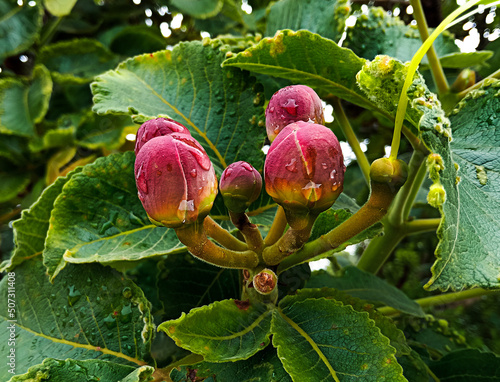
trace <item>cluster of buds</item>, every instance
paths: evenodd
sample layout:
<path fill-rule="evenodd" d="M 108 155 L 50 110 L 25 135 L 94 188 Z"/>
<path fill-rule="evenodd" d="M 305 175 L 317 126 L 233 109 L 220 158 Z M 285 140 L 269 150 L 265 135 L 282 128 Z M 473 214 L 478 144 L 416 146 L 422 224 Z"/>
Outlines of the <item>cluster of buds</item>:
<path fill-rule="evenodd" d="M 239 161 L 228 166 L 222 173 L 219 186 L 213 164 L 202 146 L 183 125 L 170 119 L 160 118 L 148 121 L 141 126 L 137 134 L 135 174 L 139 198 L 150 219 L 154 224 L 175 229 L 179 239 L 193 255 L 203 260 L 222 267 L 245 269 L 254 277 L 247 280 L 248 287 L 260 295 L 273 299 L 277 298 L 277 276 L 269 267 L 286 265 L 287 257 L 293 253 L 297 255 L 309 238 L 312 226 L 318 215 L 332 206 L 343 189 L 345 167 L 339 142 L 333 132 L 325 126 L 321 99 L 311 88 L 301 85 L 284 87 L 273 95 L 266 110 L 266 130 L 271 143 L 264 166 L 265 190 L 280 207 L 268 234 L 264 241 L 257 226 L 251 223 L 246 213 L 250 205 L 260 197 L 262 186 L 262 178 L 259 172 L 247 162 Z M 384 159 L 374 162 L 371 169 L 372 192 L 369 202 L 351 219 L 325 236 L 324 243 L 317 247 L 322 251 L 335 247 L 381 218 L 406 177 L 405 162 Z M 219 189 L 229 213 L 230 219 L 243 236 L 243 241 L 230 234 L 208 216 Z M 285 232 L 287 223 L 291 228 Z M 219 245 L 210 240 L 211 236 Z"/>

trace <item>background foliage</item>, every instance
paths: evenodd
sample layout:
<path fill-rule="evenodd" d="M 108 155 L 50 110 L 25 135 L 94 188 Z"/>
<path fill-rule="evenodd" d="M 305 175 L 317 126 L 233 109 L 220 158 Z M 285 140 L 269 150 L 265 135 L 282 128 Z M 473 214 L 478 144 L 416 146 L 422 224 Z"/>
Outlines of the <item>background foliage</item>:
<path fill-rule="evenodd" d="M 487 291 L 462 303 L 449 303 L 430 308 L 417 299 L 477 286 L 493 290 L 498 287 L 500 232 L 499 208 L 500 81 L 492 79 L 465 97 L 464 87 L 437 98 L 428 59 L 424 59 L 409 95 L 405 125 L 431 152 L 441 155 L 444 168 L 430 167 L 410 212 L 411 219 L 443 218 L 437 232 L 402 237 L 391 258 L 376 276 L 352 266 L 370 238 L 378 238 L 383 226 L 377 224 L 325 256 L 331 261 L 325 270 L 314 271 L 305 263 L 280 274 L 280 303 L 273 309 L 262 305 L 240 310 L 241 276 L 238 271 L 213 267 L 190 256 L 172 230 L 151 225 L 138 199 L 133 174 L 133 140 L 140 122 L 163 115 L 183 123 L 208 152 L 218 175 L 233 161 L 246 160 L 262 171 L 266 141 L 263 110 L 274 91 L 293 82 L 312 86 L 329 106 L 339 97 L 370 162 L 384 155 L 391 139 L 398 100 L 408 62 L 422 43 L 405 2 L 350 3 L 343 0 L 247 0 L 180 0 L 24 1 L 0 0 L 0 251 L 4 276 L 0 284 L 0 354 L 8 354 L 7 272 L 16 272 L 16 377 L 1 368 L 0 380 L 20 381 L 43 377 L 49 381 L 80 380 L 136 381 L 167 380 L 170 370 L 172 381 L 218 380 L 267 381 L 356 380 L 352 375 L 401 381 L 457 380 L 499 380 L 500 324 L 497 294 Z M 474 71 L 478 81 L 498 71 L 500 65 L 499 20 L 494 7 L 484 6 L 483 12 L 471 17 L 472 29 L 460 24 L 440 36 L 435 44 L 437 55 L 451 84 L 465 67 Z M 343 196 L 317 220 L 312 240 L 349 218 L 366 200 L 369 192 L 355 157 L 346 155 L 347 170 Z M 264 234 L 268 231 L 277 206 L 264 192 L 248 213 Z M 449 0 L 426 9 L 431 28 L 458 6 Z M 429 205 L 425 199 L 432 184 L 443 185 L 447 202 Z M 232 229 L 223 201 L 218 197 L 211 215 L 223 226 Z M 477 52 L 462 53 L 454 41 L 473 37 L 480 32 Z M 399 156 L 408 163 L 413 149 L 409 141 L 403 141 Z M 326 119 L 341 141 L 348 140 L 336 123 Z M 349 244 L 357 244 L 352 255 L 342 251 Z M 377 61 L 376 55 L 388 55 L 392 59 Z"/>

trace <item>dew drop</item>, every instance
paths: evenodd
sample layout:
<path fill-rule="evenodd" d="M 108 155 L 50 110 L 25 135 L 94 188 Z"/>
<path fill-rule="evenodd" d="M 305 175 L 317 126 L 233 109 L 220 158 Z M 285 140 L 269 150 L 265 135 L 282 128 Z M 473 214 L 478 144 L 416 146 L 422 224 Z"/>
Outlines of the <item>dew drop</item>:
<path fill-rule="evenodd" d="M 288 113 L 294 116 L 297 116 L 297 110 L 298 106 L 296 103 L 295 99 L 290 98 L 282 105 Z"/>
<path fill-rule="evenodd" d="M 134 224 L 143 226 L 144 225 L 143 221 L 132 212 L 129 213 L 129 218 L 130 222 Z"/>
<path fill-rule="evenodd" d="M 333 179 L 334 179 L 335 176 L 337 171 L 335 170 L 337 169 L 333 169 L 330 174 L 330 178 Z"/>
<path fill-rule="evenodd" d="M 327 169 L 328 165 L 327 167 L 327 163 L 323 162 L 324 163 L 321 163 L 323 169 Z"/>
<path fill-rule="evenodd" d="M 188 200 L 190 201 L 185 200 L 181 200 L 181 201 L 178 208 L 179 211 L 194 211 L 194 200 Z"/>
<path fill-rule="evenodd" d="M 167 164 L 166 169 L 167 167 L 167 171 L 172 171 L 172 166 L 169 162 L 169 164 Z"/>
<path fill-rule="evenodd" d="M 197 170 L 196 169 L 192 169 L 190 172 L 191 177 L 196 178 L 197 174 Z"/>
<path fill-rule="evenodd" d="M 278 127 L 273 130 L 274 134 L 278 134 L 280 132 L 280 128 Z"/>
<path fill-rule="evenodd" d="M 138 192 L 138 197 L 141 202 L 144 202 L 144 198 L 140 192 Z"/>
<path fill-rule="evenodd" d="M 148 191 L 145 174 L 144 175 L 143 166 L 145 164 L 141 164 L 140 169 L 139 167 L 138 173 L 136 177 L 136 182 L 140 191 L 141 191 L 145 194 L 149 193 L 148 192 Z"/>
<path fill-rule="evenodd" d="M 285 165 L 285 168 L 289 171 L 295 173 L 297 172 L 297 164 L 295 163 L 298 161 L 294 158 L 293 157 L 289 163 Z"/>
<path fill-rule="evenodd" d="M 68 302 L 69 305 L 72 306 L 81 298 L 81 292 L 75 289 L 75 285 L 73 285 L 69 287 Z"/>
<path fill-rule="evenodd" d="M 120 321 L 124 322 L 128 322 L 131 321 L 132 315 L 132 311 L 131 304 L 128 304 L 123 307 L 121 311 Z"/>
<path fill-rule="evenodd" d="M 274 107 L 271 107 L 269 110 L 270 113 L 274 113 L 275 109 Z"/>

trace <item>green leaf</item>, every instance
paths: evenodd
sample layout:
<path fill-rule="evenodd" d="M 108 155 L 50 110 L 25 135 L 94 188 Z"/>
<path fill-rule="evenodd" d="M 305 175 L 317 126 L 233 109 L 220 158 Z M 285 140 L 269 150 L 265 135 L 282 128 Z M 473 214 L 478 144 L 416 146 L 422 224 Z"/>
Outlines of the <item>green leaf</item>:
<path fill-rule="evenodd" d="M 437 362 L 433 362 L 429 365 L 432 371 L 441 381 L 466 382 L 472 381 L 477 382 L 491 382 L 500 381 L 500 357 L 492 353 L 486 352 L 482 352 L 476 349 L 467 349 L 449 353 Z"/>
<path fill-rule="evenodd" d="M 137 378 L 128 380 L 131 382 L 148 381 L 150 376 L 153 372 L 154 368 L 148 366 L 140 367 L 136 373 L 133 367 L 122 365 L 107 361 L 97 360 L 91 360 L 79 361 L 71 359 L 59 360 L 51 358 L 47 358 L 41 364 L 29 368 L 28 372 L 22 375 L 17 375 L 11 378 L 8 382 L 20 382 L 24 381 L 29 382 L 37 380 L 42 380 L 48 382 L 64 382 L 68 381 L 75 382 L 102 381 L 114 382 L 125 381 L 125 377 L 132 373 L 136 374 Z"/>
<path fill-rule="evenodd" d="M 194 258 L 191 254 L 187 253 L 168 257 L 159 264 L 160 272 L 157 283 L 159 297 L 164 308 L 164 317 L 170 319 L 179 317 L 183 312 L 187 313 L 193 308 L 211 303 L 220 300 L 239 297 L 241 290 L 241 284 L 238 270 L 225 269 L 217 267 Z"/>
<path fill-rule="evenodd" d="M 50 97 L 52 90 L 52 82 L 49 71 L 42 65 L 35 67 L 33 74 L 33 79 L 29 82 L 11 78 L 0 79 L 0 132 L 3 133 L 31 137 L 35 135 L 35 124 L 42 121 L 48 109 Z"/>
<path fill-rule="evenodd" d="M 124 62 L 115 70 L 99 76 L 92 85 L 92 91 L 94 95 L 94 111 L 100 114 L 112 113 L 131 114 L 138 116 L 141 120 L 155 118 L 161 115 L 169 117 L 185 125 L 206 150 L 218 172 L 231 163 L 240 160 L 249 161 L 255 168 L 262 168 L 264 154 L 261 150 L 265 139 L 263 97 L 254 79 L 244 72 L 230 68 L 221 69 L 220 65 L 225 56 L 227 47 L 221 45 L 223 41 L 213 40 L 204 44 L 197 41 L 177 44 L 172 51 L 164 51 L 135 57 Z"/>
<path fill-rule="evenodd" d="M 471 67 L 482 64 L 494 55 L 493 51 L 484 50 L 482 51 L 471 52 L 465 53 L 453 53 L 442 56 L 440 58 L 441 65 L 445 68 L 451 68 L 462 69 L 467 67 Z"/>
<path fill-rule="evenodd" d="M 0 203 L 5 202 L 17 196 L 20 192 L 24 191 L 30 182 L 31 174 L 27 173 L 0 173 Z"/>
<path fill-rule="evenodd" d="M 63 41 L 42 47 L 39 58 L 42 63 L 49 69 L 56 82 L 67 84 L 83 84 L 92 81 L 94 77 L 118 65 L 119 59 L 99 42 L 91 39 L 78 39 L 70 41 Z"/>
<path fill-rule="evenodd" d="M 100 116 L 89 111 L 82 119 L 76 128 L 75 137 L 78 144 L 89 149 L 96 149 L 102 147 L 110 150 L 117 149 L 125 143 L 125 138 L 128 133 L 137 131 L 138 126 L 132 122 L 129 116 L 120 116 L 108 115 Z"/>
<path fill-rule="evenodd" d="M 177 345 L 198 354 L 202 355 L 207 362 L 217 362 L 234 361 L 246 359 L 265 347 L 269 342 L 269 331 L 271 323 L 271 310 L 264 304 L 251 304 L 247 302 L 230 299 L 216 302 L 209 305 L 193 309 L 186 316 L 185 312 L 176 320 L 165 321 L 158 328 L 174 339 Z"/>
<path fill-rule="evenodd" d="M 165 38 L 162 37 L 159 29 L 155 29 L 145 26 L 134 25 L 123 28 L 120 32 L 115 35 L 110 44 L 110 49 L 115 53 L 128 57 L 146 53 L 150 53 L 164 49 L 167 43 Z"/>
<path fill-rule="evenodd" d="M 381 380 L 406 381 L 402 374 L 402 369 L 396 361 L 394 348 L 389 345 L 389 340 L 380 333 L 373 320 L 369 318 L 368 313 L 358 312 L 340 302 L 323 298 L 297 301 L 293 296 L 289 296 L 280 302 L 280 307 L 274 311 L 271 330 L 273 334 L 273 345 L 277 347 L 279 356 L 285 369 L 291 376 L 293 380 L 303 382 L 324 380 L 333 381 L 371 381 Z"/>
<path fill-rule="evenodd" d="M 222 0 L 171 0 L 170 2 L 172 5 L 180 10 L 180 12 L 187 14 L 195 18 L 200 18 L 202 19 L 214 16 L 222 9 L 224 1 Z"/>
<path fill-rule="evenodd" d="M 394 118 L 363 94 L 356 83 L 356 75 L 366 61 L 354 54 L 351 50 L 339 47 L 335 42 L 308 31 L 302 30 L 296 32 L 285 30 L 278 33 L 272 38 L 265 38 L 258 44 L 225 61 L 223 67 L 238 67 L 242 69 L 262 74 L 289 79 L 290 81 L 307 85 L 315 89 L 325 91 L 362 107 L 380 112 L 390 118 Z"/>
<path fill-rule="evenodd" d="M 479 90 L 471 92 L 452 113 L 450 120 L 453 131 L 451 142 L 431 126 L 426 125 L 421 137 L 432 152 L 440 155 L 445 169 L 439 172 L 435 181 L 441 184 L 446 193 L 446 200 L 439 208 L 443 218 L 437 232 L 440 242 L 436 250 L 437 259 L 432 268 L 432 277 L 426 287 L 433 290 L 438 288 L 444 290 L 448 289 L 459 290 L 476 286 L 487 288 L 499 288 L 500 236 L 500 223 L 498 219 L 500 212 L 500 160 L 500 120 L 497 115 L 500 105 L 500 81 L 496 80 L 489 82 Z"/>
<path fill-rule="evenodd" d="M 137 195 L 134 173 L 135 156 L 132 151 L 121 154 L 114 154 L 107 157 L 97 159 L 94 163 L 86 165 L 80 173 L 76 174 L 69 180 L 56 200 L 53 209 L 43 255 L 44 261 L 52 280 L 67 263 L 88 263 L 97 262 L 108 264 L 124 261 L 135 261 L 155 256 L 184 251 L 184 247 L 178 240 L 174 230 L 152 225 Z"/>
<path fill-rule="evenodd" d="M 344 0 L 281 0 L 271 5 L 267 18 L 266 31 L 265 36 L 273 36 L 279 30 L 288 29 L 296 31 L 302 29 L 318 34 L 325 38 L 335 41 L 339 40 L 344 30 L 345 21 L 350 12 L 350 6 L 348 1 Z"/>
<path fill-rule="evenodd" d="M 26 260 L 42 253 L 49 226 L 49 221 L 52 208 L 57 197 L 61 193 L 62 188 L 73 175 L 81 171 L 81 168 L 77 168 L 65 177 L 59 177 L 53 184 L 46 188 L 38 200 L 27 210 L 22 211 L 21 218 L 13 222 L 15 243 L 16 247 L 12 256 L 9 261 L 0 271 L 10 271 L 16 266 Z"/>
<path fill-rule="evenodd" d="M 0 350 L 6 355 L 9 329 L 14 327 L 16 334 L 16 373 L 25 373 L 29 367 L 40 363 L 46 358 L 71 358 L 76 360 L 97 359 L 128 365 L 138 365 L 148 355 L 153 326 L 148 302 L 139 288 L 121 274 L 98 264 L 71 266 L 64 270 L 62 277 L 53 284 L 49 282 L 40 258 L 35 258 L 22 264 L 15 269 L 13 282 L 16 296 L 16 309 L 13 316 L 8 316 L 5 308 L 0 314 Z M 0 302 L 7 307 L 7 293 L 9 286 L 9 277 L 4 277 L 0 284 Z M 11 377 L 3 367 L 0 373 L 0 380 L 6 380 Z"/>
<path fill-rule="evenodd" d="M 429 376 L 427 366 L 416 351 L 412 350 L 410 355 L 404 355 L 398 358 L 398 362 L 403 368 L 403 373 L 405 377 L 408 381 L 415 382 L 429 382 Z"/>
<path fill-rule="evenodd" d="M 43 8 L 39 2 L 32 6 L 27 3 L 21 6 L 10 0 L 0 0 L 0 57 L 0 63 L 7 57 L 20 53 L 29 48 L 36 40 L 42 24 Z"/>
<path fill-rule="evenodd" d="M 370 304 L 358 298 L 349 295 L 342 291 L 325 287 L 320 288 L 322 289 L 316 289 L 308 288 L 299 290 L 294 297 L 295 301 L 301 301 L 311 298 L 315 299 L 320 298 L 325 298 L 335 300 L 345 305 L 350 305 L 356 312 L 368 313 L 370 318 L 374 321 L 376 326 L 380 329 L 382 335 L 386 337 L 390 340 L 390 345 L 394 347 L 397 351 L 396 355 L 399 356 L 406 354 L 410 354 L 411 350 L 409 346 L 407 345 L 404 333 L 394 325 L 391 319 L 381 314 Z"/>
<path fill-rule="evenodd" d="M 374 275 L 363 271 L 353 266 L 344 267 L 341 277 L 335 277 L 324 271 L 315 272 L 311 278 L 306 284 L 308 288 L 317 288 L 326 287 L 338 289 L 352 296 L 375 303 L 390 306 L 402 312 L 418 316 L 423 317 L 424 313 L 421 307 L 415 302 L 409 298 L 400 290 Z"/>
<path fill-rule="evenodd" d="M 26 141 L 24 138 L 12 135 L 4 134 L 0 134 L 0 157 L 7 159 L 13 163 L 18 165 L 25 164 L 28 159 L 26 155 L 27 150 L 27 146 Z"/>
<path fill-rule="evenodd" d="M 53 15 L 59 17 L 65 16 L 70 14 L 77 0 L 44 0 L 44 4 L 46 9 Z"/>

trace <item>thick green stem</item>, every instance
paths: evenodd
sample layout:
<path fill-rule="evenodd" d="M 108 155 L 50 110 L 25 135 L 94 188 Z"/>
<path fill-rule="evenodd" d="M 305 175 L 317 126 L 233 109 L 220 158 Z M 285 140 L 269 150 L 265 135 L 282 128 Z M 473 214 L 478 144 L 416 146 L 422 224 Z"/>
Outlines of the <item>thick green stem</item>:
<path fill-rule="evenodd" d="M 244 251 L 248 249 L 248 246 L 219 225 L 218 223 L 209 216 L 204 219 L 203 225 L 207 235 L 211 237 L 223 246 L 229 249 L 237 251 Z"/>
<path fill-rule="evenodd" d="M 496 71 L 474 85 L 468 88 L 457 94 L 459 100 L 463 99 L 470 91 L 478 89 L 489 79 L 500 78 L 500 69 L 496 70 Z"/>
<path fill-rule="evenodd" d="M 449 86 L 447 80 L 440 62 L 433 45 L 432 45 L 426 53 L 430 66 L 434 81 L 438 90 L 439 94 L 443 94 L 449 91 Z M 412 5 L 413 9 L 413 13 L 414 17 L 417 22 L 417 26 L 419 30 L 420 35 L 423 42 L 429 37 L 428 27 L 423 10 L 420 0 L 410 0 L 410 4 Z"/>
<path fill-rule="evenodd" d="M 244 213 L 237 213 L 229 211 L 229 214 L 232 222 L 235 226 L 242 234 L 248 246 L 248 248 L 258 254 L 261 254 L 264 246 L 264 243 L 260 232 L 257 226 L 249 221 L 248 216 Z"/>
<path fill-rule="evenodd" d="M 356 156 L 358 164 L 364 176 L 366 183 L 369 185 L 370 164 L 365 154 L 362 150 L 358 139 L 355 134 L 345 113 L 340 101 L 339 97 L 332 97 L 332 105 L 334 110 L 335 118 L 348 142 Z"/>
<path fill-rule="evenodd" d="M 328 233 L 311 242 L 305 244 L 303 248 L 283 260 L 278 267 L 278 274 L 291 267 L 304 262 L 319 255 L 337 247 L 382 219 L 385 215 L 397 191 L 392 185 L 381 183 L 376 183 L 372 181 L 372 189 L 369 200 L 353 215 L 348 219 Z"/>
<path fill-rule="evenodd" d="M 209 240 L 202 224 L 195 223 L 187 226 L 176 229 L 176 233 L 179 239 L 187 248 L 192 255 L 204 261 L 224 268 L 239 269 L 253 269 L 258 265 L 259 259 L 256 253 L 250 250 L 239 252 L 217 246 L 216 244 Z"/>
<path fill-rule="evenodd" d="M 39 46 L 43 46 L 50 42 L 50 41 L 55 34 L 59 25 L 61 22 L 63 18 L 61 17 L 57 17 L 51 20 L 50 20 L 42 34 L 40 41 Z"/>
<path fill-rule="evenodd" d="M 284 210 L 280 205 L 278 208 L 275 217 L 267 235 L 264 240 L 264 246 L 270 246 L 276 243 L 282 236 L 285 229 L 287 225 L 286 216 Z"/>
<path fill-rule="evenodd" d="M 311 233 L 312 228 L 317 217 L 317 215 L 310 215 L 305 226 L 299 229 L 290 228 L 276 243 L 271 246 L 264 249 L 263 254 L 263 259 L 265 264 L 270 266 L 279 264 L 281 262 L 293 253 L 302 248 L 309 238 Z"/>
<path fill-rule="evenodd" d="M 430 218 L 428 219 L 419 219 L 407 222 L 402 226 L 403 230 L 406 235 L 418 234 L 419 233 L 436 231 L 441 221 L 441 218 Z"/>
<path fill-rule="evenodd" d="M 498 293 L 498 290 L 488 290 L 480 288 L 473 289 L 450 293 L 431 296 L 415 300 L 422 308 L 434 306 L 438 305 L 442 305 L 465 300 L 478 297 L 489 294 Z M 397 315 L 401 313 L 394 308 L 386 306 L 378 309 L 379 312 L 385 315 Z"/>

